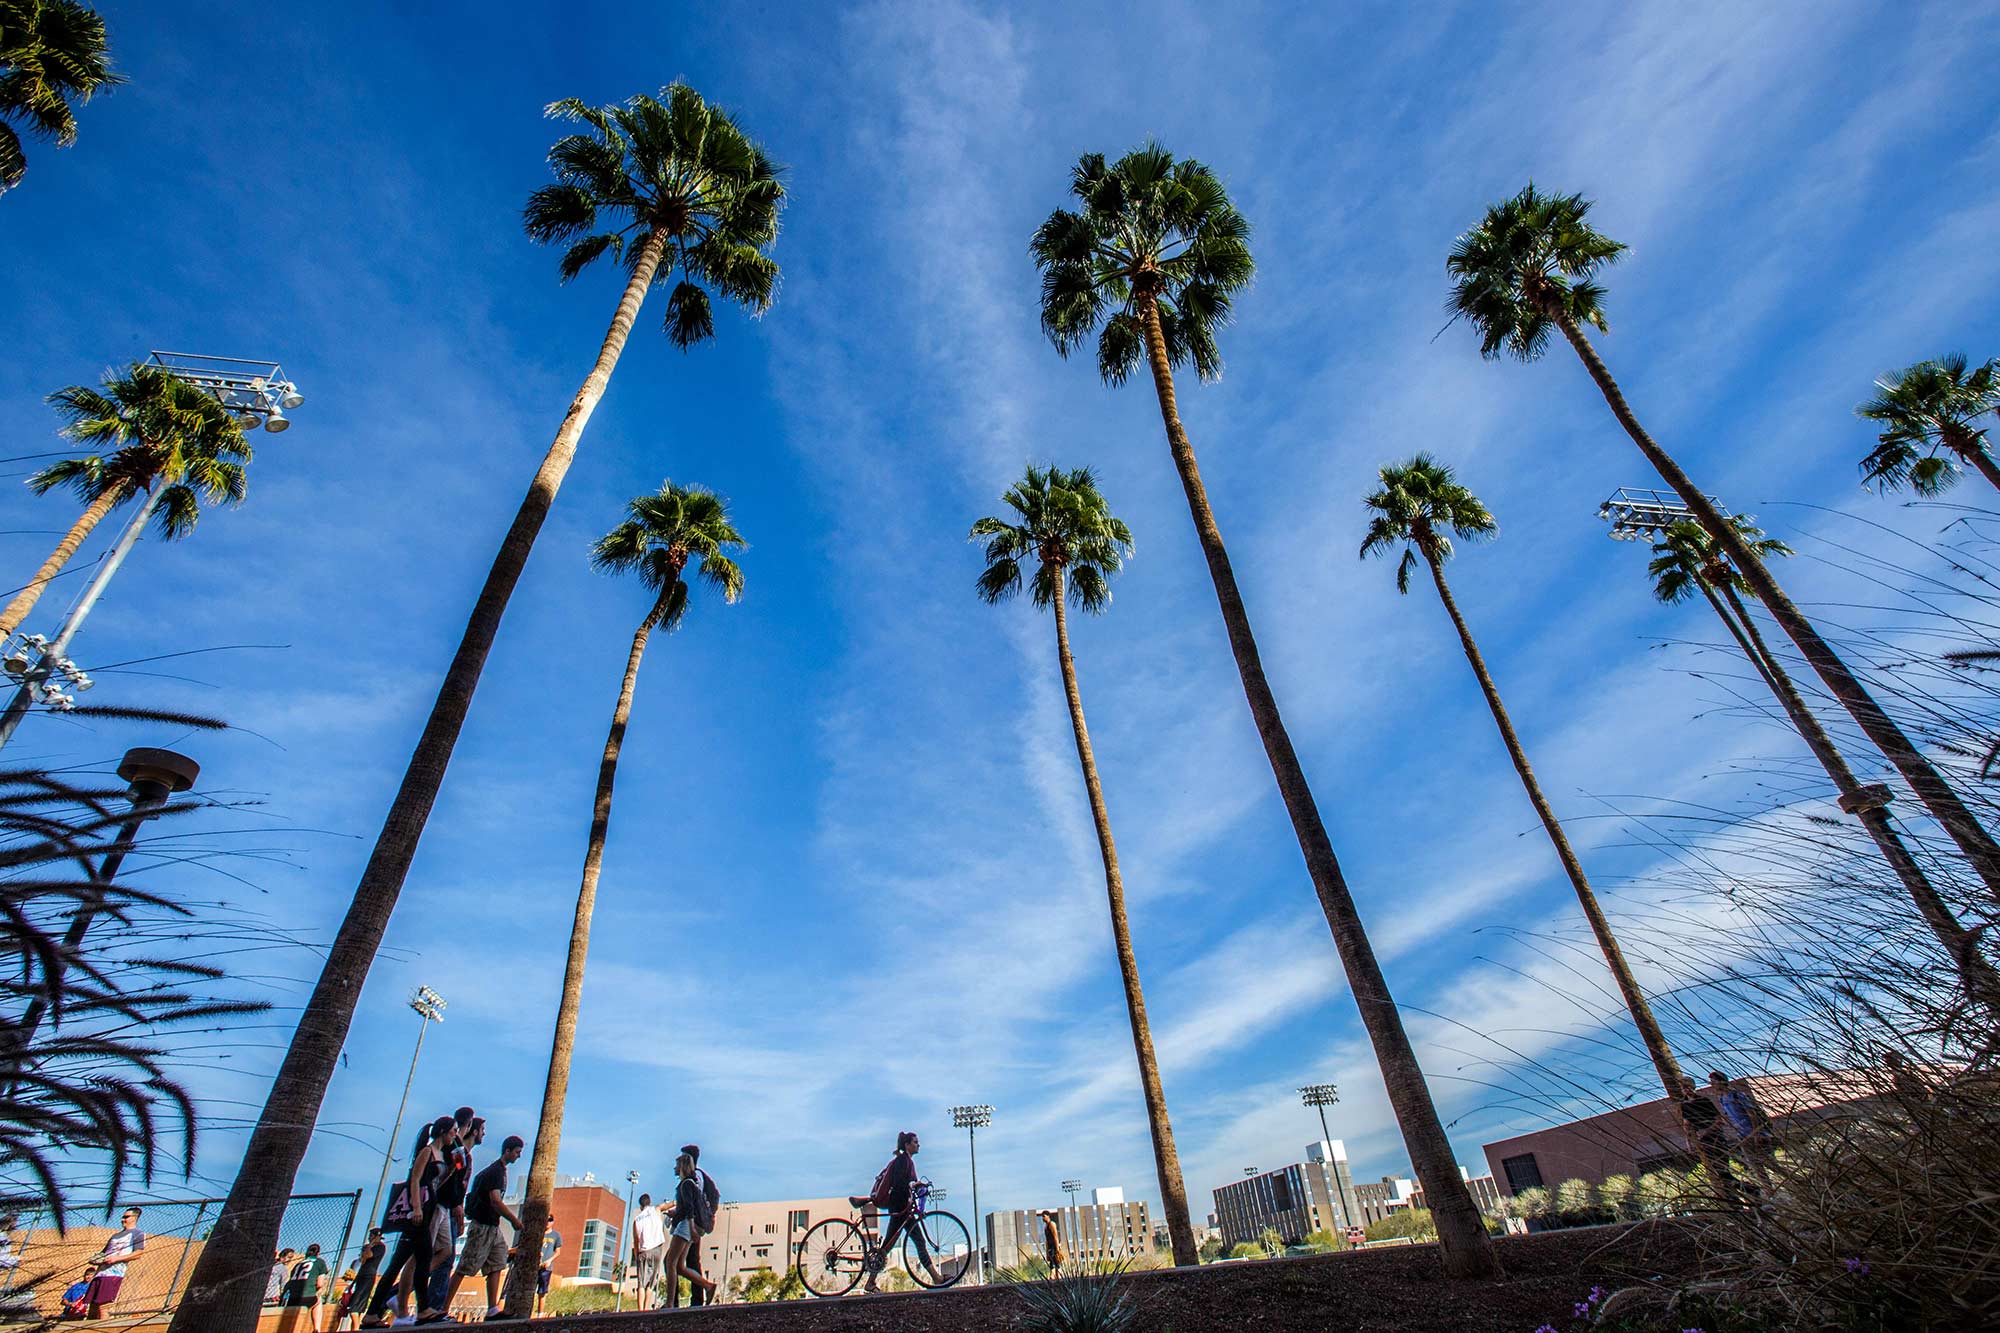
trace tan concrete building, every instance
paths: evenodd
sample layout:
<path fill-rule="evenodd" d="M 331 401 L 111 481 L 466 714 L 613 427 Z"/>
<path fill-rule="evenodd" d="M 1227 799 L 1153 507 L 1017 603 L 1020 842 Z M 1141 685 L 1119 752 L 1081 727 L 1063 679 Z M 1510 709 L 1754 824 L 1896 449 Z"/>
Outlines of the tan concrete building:
<path fill-rule="evenodd" d="M 1151 1249 L 1152 1227 L 1146 1202 L 1124 1202 L 1122 1188 L 1094 1189 L 1092 1204 L 1055 1209 L 1059 1231 L 1071 1261 L 1114 1262 L 1141 1257 Z M 989 1261 L 996 1270 L 1014 1267 L 1044 1255 L 1042 1220 L 1037 1209 L 988 1212 L 984 1221 Z"/>
<path fill-rule="evenodd" d="M 856 1214 L 845 1197 L 757 1202 L 724 1202 L 717 1211 L 714 1232 L 703 1239 L 700 1263 L 705 1276 L 720 1283 L 761 1270 L 771 1270 L 781 1275 L 797 1265 L 798 1247 L 810 1227 L 831 1217 L 852 1217 Z"/>
<path fill-rule="evenodd" d="M 1342 1141 L 1321 1141 L 1308 1145 L 1305 1160 L 1215 1188 L 1216 1216 L 1225 1244 L 1230 1246 L 1258 1240 L 1266 1228 L 1275 1229 L 1286 1241 L 1294 1243 L 1319 1230 L 1336 1231 L 1367 1221 L 1363 1192 L 1370 1188 L 1354 1184 Z"/>

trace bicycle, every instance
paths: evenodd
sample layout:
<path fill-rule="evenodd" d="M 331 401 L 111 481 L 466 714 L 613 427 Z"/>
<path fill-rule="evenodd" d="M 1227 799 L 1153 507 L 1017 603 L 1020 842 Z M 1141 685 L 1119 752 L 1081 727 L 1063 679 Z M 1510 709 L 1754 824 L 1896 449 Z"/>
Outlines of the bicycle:
<path fill-rule="evenodd" d="M 868 1213 L 880 1208 L 865 1196 L 850 1196 L 850 1205 L 863 1215 L 861 1222 L 853 1218 L 828 1218 L 809 1229 L 799 1247 L 799 1270 L 806 1289 L 817 1297 L 838 1297 L 853 1290 L 873 1266 L 877 1272 L 887 1266 L 889 1256 L 869 1239 L 872 1229 L 864 1229 Z M 949 1212 L 929 1210 L 928 1201 L 933 1188 L 930 1180 L 920 1179 L 912 1187 L 911 1213 L 901 1235 L 902 1270 L 921 1287 L 931 1290 L 945 1289 L 960 1281 L 974 1263 L 970 1234 L 962 1221 Z M 923 1261 L 927 1253 L 937 1272 L 935 1280 Z"/>

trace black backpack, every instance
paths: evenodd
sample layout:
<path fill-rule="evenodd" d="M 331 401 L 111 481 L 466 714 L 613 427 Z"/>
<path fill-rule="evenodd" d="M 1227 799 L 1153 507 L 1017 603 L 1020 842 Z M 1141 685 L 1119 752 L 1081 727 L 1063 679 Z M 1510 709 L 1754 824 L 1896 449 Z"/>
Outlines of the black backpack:
<path fill-rule="evenodd" d="M 703 1184 L 697 1188 L 694 1223 L 705 1233 L 712 1232 L 715 1212 L 715 1206 L 719 1198 L 719 1190 L 707 1172 L 701 1172 Z"/>

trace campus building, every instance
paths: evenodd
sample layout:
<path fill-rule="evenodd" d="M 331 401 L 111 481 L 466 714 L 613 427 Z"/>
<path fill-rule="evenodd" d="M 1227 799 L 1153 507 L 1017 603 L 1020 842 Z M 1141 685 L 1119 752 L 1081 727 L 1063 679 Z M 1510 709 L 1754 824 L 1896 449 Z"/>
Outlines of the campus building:
<path fill-rule="evenodd" d="M 1480 1212 L 1488 1216 L 1499 1216 L 1501 1212 L 1501 1193 L 1492 1174 L 1473 1177 L 1466 1168 L 1460 1167 L 1461 1176 Z M 1421 1209 L 1429 1207 L 1421 1183 L 1409 1198 L 1408 1206 Z"/>
<path fill-rule="evenodd" d="M 799 1246 L 812 1226 L 830 1218 L 854 1216 L 854 1211 L 846 1198 L 834 1198 L 749 1202 L 724 1202 L 717 1211 L 714 1231 L 703 1239 L 699 1264 L 706 1277 L 725 1285 L 732 1279 L 766 1269 L 782 1275 L 796 1265 Z"/>
<path fill-rule="evenodd" d="M 1090 1262 L 1127 1260 L 1143 1256 L 1151 1247 L 1152 1227 L 1146 1202 L 1125 1202 L 1121 1187 L 1093 1189 L 1091 1204 L 1056 1208 L 1057 1225 L 1070 1260 Z M 1038 1209 L 988 1212 L 985 1219 L 986 1243 L 990 1262 L 995 1269 L 1012 1268 L 1044 1255 L 1042 1221 Z"/>
<path fill-rule="evenodd" d="M 1380 1181 L 1358 1185 L 1355 1189 L 1359 1216 L 1356 1224 L 1364 1228 L 1410 1206 L 1419 1193 L 1416 1182 L 1408 1178 L 1385 1176 Z"/>
<path fill-rule="evenodd" d="M 1698 1162 L 1675 1104 L 1664 1097 L 1483 1145 L 1484 1153 L 1500 1190 L 1509 1197 L 1531 1188 L 1552 1188 L 1573 1178 L 1596 1184 L 1613 1175 L 1639 1176 L 1663 1169 L 1689 1169 Z M 1745 1080 L 1773 1124 L 1774 1133 L 1781 1139 L 1788 1128 L 1809 1123 L 1841 1107 L 1850 1107 L 1873 1096 L 1879 1089 L 1866 1075 L 1853 1071 L 1812 1076 L 1778 1075 L 1751 1076 Z"/>
<path fill-rule="evenodd" d="M 1255 1175 L 1215 1189 L 1216 1217 L 1225 1246 L 1257 1241 L 1267 1229 L 1275 1230 L 1286 1242 L 1297 1242 L 1316 1231 L 1338 1232 L 1351 1225 L 1365 1225 L 1366 1206 L 1352 1177 L 1343 1141 L 1315 1141 L 1306 1148 L 1306 1160 Z"/>
<path fill-rule="evenodd" d="M 621 1254 L 620 1244 L 626 1217 L 625 1201 L 618 1192 L 598 1182 L 593 1174 L 557 1177 L 552 1199 L 551 1224 L 563 1237 L 564 1245 L 551 1264 L 552 1276 L 565 1281 L 612 1283 Z"/>

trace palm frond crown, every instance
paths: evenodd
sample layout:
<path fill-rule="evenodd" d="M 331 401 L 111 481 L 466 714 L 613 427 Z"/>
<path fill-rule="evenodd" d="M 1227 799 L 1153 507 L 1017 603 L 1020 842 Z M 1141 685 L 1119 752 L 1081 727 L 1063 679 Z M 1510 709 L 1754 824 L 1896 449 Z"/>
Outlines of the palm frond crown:
<path fill-rule="evenodd" d="M 997 603 L 1021 590 L 1023 562 L 1034 561 L 1033 576 L 1027 580 L 1033 605 L 1046 609 L 1054 603 L 1059 577 L 1070 604 L 1092 613 L 1100 613 L 1111 600 L 1110 579 L 1132 554 L 1132 534 L 1125 523 L 1112 514 L 1089 468 L 1039 467 L 1030 462 L 1023 475 L 1002 497 L 1012 514 L 982 517 L 971 526 L 970 540 L 985 540 L 985 567 L 974 584 L 977 594 L 987 603 Z"/>
<path fill-rule="evenodd" d="M 85 103 L 95 94 L 125 81 L 111 68 L 105 24 L 98 12 L 74 0 L 0 0 L 0 193 L 20 183 L 26 171 L 26 158 L 16 123 L 33 136 L 65 148 L 75 143 L 77 126 L 72 103 Z"/>
<path fill-rule="evenodd" d="M 104 452 L 61 461 L 31 476 L 28 485 L 38 493 L 65 487 L 89 502 L 122 487 L 131 495 L 165 487 L 155 511 L 158 530 L 169 539 L 182 537 L 194 528 L 203 502 L 240 504 L 247 492 L 246 464 L 254 452 L 237 419 L 211 395 L 160 367 L 137 364 L 122 372 L 106 371 L 100 389 L 77 385 L 55 391 L 48 400 L 63 420 L 63 435 L 72 442 Z"/>
<path fill-rule="evenodd" d="M 1229 321 L 1233 295 L 1248 285 L 1254 271 L 1247 223 L 1212 170 L 1198 161 L 1180 159 L 1150 142 L 1108 165 L 1102 154 L 1084 154 L 1071 175 L 1071 191 L 1082 207 L 1056 210 L 1036 231 L 1029 249 L 1042 275 L 1041 322 L 1057 351 L 1066 357 L 1096 332 L 1099 372 L 1107 383 L 1121 384 L 1138 365 L 1145 349 L 1140 304 L 1150 298 L 1156 308 L 1171 365 L 1192 364 L 1202 380 L 1217 379 L 1222 369 L 1215 333 Z"/>
<path fill-rule="evenodd" d="M 1752 591 L 1746 579 L 1717 547 L 1707 530 L 1694 520 L 1686 519 L 1668 526 L 1652 544 L 1653 557 L 1646 568 L 1657 600 L 1671 605 L 1695 595 L 1701 583 L 1729 587 L 1741 595 L 1750 595 Z M 1729 522 L 1760 560 L 1793 555 L 1792 549 L 1780 540 L 1766 536 L 1750 515 L 1738 514 L 1730 517 Z"/>
<path fill-rule="evenodd" d="M 606 255 L 630 268 L 638 262 L 647 237 L 658 233 L 667 251 L 653 278 L 654 285 L 674 284 L 666 305 L 665 332 L 683 351 L 714 336 L 711 292 L 761 315 L 774 300 L 780 268 L 766 252 L 775 241 L 785 194 L 779 168 L 731 117 L 685 84 L 675 83 L 655 97 L 640 95 L 621 105 L 594 108 L 572 98 L 549 104 L 546 115 L 582 126 L 556 142 L 547 157 L 556 180 L 533 191 L 523 211 L 524 229 L 535 242 L 566 246 L 558 271 L 565 283 Z"/>
<path fill-rule="evenodd" d="M 645 587 L 657 594 L 650 622 L 672 630 L 679 625 L 689 602 L 685 570 L 691 561 L 699 578 L 721 593 L 726 603 L 735 603 L 741 596 L 745 577 L 731 554 L 748 547 L 730 520 L 726 499 L 702 487 L 665 482 L 658 491 L 634 498 L 627 505 L 628 518 L 592 546 L 592 564 L 602 572 L 636 573 Z"/>
<path fill-rule="evenodd" d="M 1419 554 L 1443 564 L 1453 556 L 1451 534 L 1466 540 L 1481 540 L 1497 532 L 1497 523 L 1480 500 L 1455 480 L 1451 469 L 1424 452 L 1403 463 L 1384 466 L 1379 472 L 1380 487 L 1363 500 L 1372 517 L 1358 554 L 1363 558 L 1386 554 L 1400 545 L 1403 553 L 1397 568 L 1397 590 L 1406 594 Z"/>
<path fill-rule="evenodd" d="M 1604 290 L 1594 279 L 1601 268 L 1616 261 L 1627 247 L 1592 229 L 1587 220 L 1592 204 L 1580 194 L 1560 195 L 1541 192 L 1531 183 L 1513 197 L 1490 207 L 1478 226 L 1459 237 L 1446 263 L 1454 288 L 1448 305 L 1455 318 L 1465 318 L 1480 336 L 1482 355 L 1492 359 L 1507 353 L 1525 361 L 1540 357 L 1561 315 L 1577 325 L 1609 330 L 1603 310 Z"/>
<path fill-rule="evenodd" d="M 1977 423 L 2000 408 L 2000 358 L 1972 368 L 1962 353 L 1918 363 L 1877 382 L 1877 394 L 1856 407 L 1858 417 L 1882 424 L 1877 445 L 1859 464 L 1864 483 L 1886 492 L 1908 486 L 1921 496 L 1935 496 L 1957 482 L 1960 465 L 1986 449 L 1986 428 Z"/>

